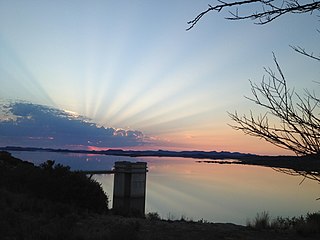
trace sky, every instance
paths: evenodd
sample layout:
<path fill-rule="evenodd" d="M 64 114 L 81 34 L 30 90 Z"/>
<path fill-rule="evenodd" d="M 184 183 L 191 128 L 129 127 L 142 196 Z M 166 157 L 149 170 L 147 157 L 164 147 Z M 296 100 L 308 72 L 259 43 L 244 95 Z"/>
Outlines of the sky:
<path fill-rule="evenodd" d="M 103 148 L 146 149 L 235 151 L 262 154 L 290 154 L 258 138 L 248 136 L 231 128 L 228 124 L 232 124 L 227 112 L 247 114 L 252 110 L 258 115 L 261 111 L 243 96 L 251 96 L 249 80 L 259 83 L 265 74 L 264 67 L 275 68 L 272 55 L 274 51 L 290 86 L 300 93 L 306 88 L 318 91 L 320 69 L 317 63 L 294 52 L 289 45 L 301 46 L 316 53 L 319 48 L 319 18 L 317 14 L 288 15 L 266 25 L 257 25 L 250 21 L 227 21 L 228 12 L 207 14 L 191 31 L 186 31 L 187 23 L 210 4 L 217 3 L 211 0 L 169 0 L 157 1 L 139 0 L 115 1 L 81 0 L 57 1 L 41 0 L 0 0 L 0 101 L 2 105 L 0 127 L 0 146 L 12 145 L 56 147 Z"/>

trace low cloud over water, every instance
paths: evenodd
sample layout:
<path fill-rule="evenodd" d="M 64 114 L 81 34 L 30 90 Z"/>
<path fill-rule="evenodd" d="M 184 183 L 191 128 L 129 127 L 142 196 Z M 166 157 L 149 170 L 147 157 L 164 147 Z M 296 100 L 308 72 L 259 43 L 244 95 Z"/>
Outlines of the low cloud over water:
<path fill-rule="evenodd" d="M 22 146 L 53 147 L 83 148 L 90 147 L 112 148 L 117 147 L 122 148 L 139 146 L 148 144 L 148 139 L 141 131 L 133 130 L 118 129 L 111 127 L 98 126 L 89 119 L 71 112 L 66 111 L 42 105 L 39 105 L 27 102 L 13 102 L 2 104 L 1 108 L 0 123 L 0 145 L 5 146 L 9 145 Z"/>

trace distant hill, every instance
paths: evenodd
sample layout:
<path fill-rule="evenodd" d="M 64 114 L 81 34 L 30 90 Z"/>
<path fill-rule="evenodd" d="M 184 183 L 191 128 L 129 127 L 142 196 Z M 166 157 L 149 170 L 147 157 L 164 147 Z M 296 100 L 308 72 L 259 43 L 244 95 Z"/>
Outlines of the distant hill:
<path fill-rule="evenodd" d="M 215 151 L 171 151 L 163 150 L 153 151 L 154 150 L 139 151 L 131 150 L 113 149 L 99 151 L 89 150 L 80 150 L 60 149 L 44 148 L 28 147 L 24 147 L 8 146 L 6 147 L 0 147 L 0 150 L 7 151 L 37 151 L 56 152 L 71 153 L 94 154 L 112 155 L 121 156 L 140 157 L 145 156 L 168 157 L 182 157 L 186 158 L 207 159 L 241 159 L 248 158 L 257 157 L 258 155 L 246 153 L 233 152 L 223 151 L 219 152 Z"/>
<path fill-rule="evenodd" d="M 235 164 L 253 165 L 290 169 L 300 172 L 302 174 L 312 174 L 312 176 L 316 176 L 316 180 L 320 178 L 320 156 L 316 155 L 306 156 L 301 157 L 297 156 L 263 156 L 254 154 L 246 153 L 222 151 L 221 152 L 213 151 L 175 151 L 161 150 L 153 151 L 155 150 L 138 151 L 132 150 L 112 149 L 99 151 L 89 150 L 81 150 L 59 149 L 46 148 L 26 147 L 6 146 L 8 147 L 0 147 L 0 150 L 12 152 L 15 151 L 51 152 L 64 153 L 71 153 L 88 154 L 107 155 L 136 157 L 178 157 L 200 159 L 198 162 L 204 163 Z"/>

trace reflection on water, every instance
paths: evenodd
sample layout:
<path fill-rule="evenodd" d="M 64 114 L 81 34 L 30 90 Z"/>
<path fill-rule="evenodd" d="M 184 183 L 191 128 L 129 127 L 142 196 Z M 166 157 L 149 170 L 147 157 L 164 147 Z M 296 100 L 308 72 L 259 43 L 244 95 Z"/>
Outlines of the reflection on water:
<path fill-rule="evenodd" d="M 316 199 L 320 195 L 318 182 L 307 179 L 300 185 L 302 177 L 292 176 L 275 171 L 271 168 L 230 164 L 225 165 L 197 163 L 195 159 L 160 157 L 144 157 L 136 158 L 112 156 L 69 154 L 38 152 L 13 152 L 13 155 L 24 160 L 28 160 L 38 164 L 50 159 L 62 164 L 68 165 L 74 170 L 107 170 L 112 168 L 115 161 L 148 161 L 146 212 L 158 212 L 162 218 L 178 218 L 182 216 L 196 220 L 202 219 L 214 222 L 231 222 L 239 224 L 245 224 L 248 218 L 253 219 L 258 212 L 267 211 L 274 217 L 278 216 L 289 217 L 303 215 L 309 212 L 319 211 L 320 203 Z M 113 175 L 96 175 L 95 179 L 99 181 L 108 195 L 112 201 Z M 110 201 L 109 206 L 113 206 Z"/>

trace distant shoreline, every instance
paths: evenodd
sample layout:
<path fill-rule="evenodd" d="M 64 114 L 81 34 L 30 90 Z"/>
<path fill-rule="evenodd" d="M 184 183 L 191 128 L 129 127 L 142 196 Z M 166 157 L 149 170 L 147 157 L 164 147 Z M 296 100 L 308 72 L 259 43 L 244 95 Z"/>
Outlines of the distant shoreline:
<path fill-rule="evenodd" d="M 214 151 L 173 151 L 159 150 L 157 151 L 153 150 L 139 151 L 131 150 L 113 149 L 97 151 L 93 150 L 81 150 L 59 149 L 46 148 L 28 147 L 7 146 L 5 147 L 0 147 L 0 151 L 17 151 L 40 152 L 72 153 L 106 155 L 136 157 L 178 157 L 198 159 L 209 159 L 207 160 L 200 160 L 196 162 L 202 163 L 225 164 L 237 164 L 252 165 L 290 169 L 296 171 L 303 171 L 315 175 L 320 175 L 320 156 L 309 156 L 305 157 L 291 156 L 263 156 L 254 154 L 224 151 L 220 152 Z M 228 159 L 237 160 L 235 161 L 225 161 Z"/>
<path fill-rule="evenodd" d="M 182 151 L 152 150 L 148 150 L 142 151 L 132 150 L 112 149 L 96 151 L 97 150 L 82 150 L 60 149 L 47 148 L 27 147 L 7 146 L 5 147 L 0 147 L 0 150 L 5 151 L 25 151 L 46 152 L 69 153 L 89 154 L 106 155 L 124 156 L 133 157 L 145 157 L 149 156 L 162 157 L 179 157 L 201 159 L 240 159 L 247 158 L 258 157 L 258 155 L 246 153 L 233 152 L 221 151 L 223 152 L 211 151 Z"/>

